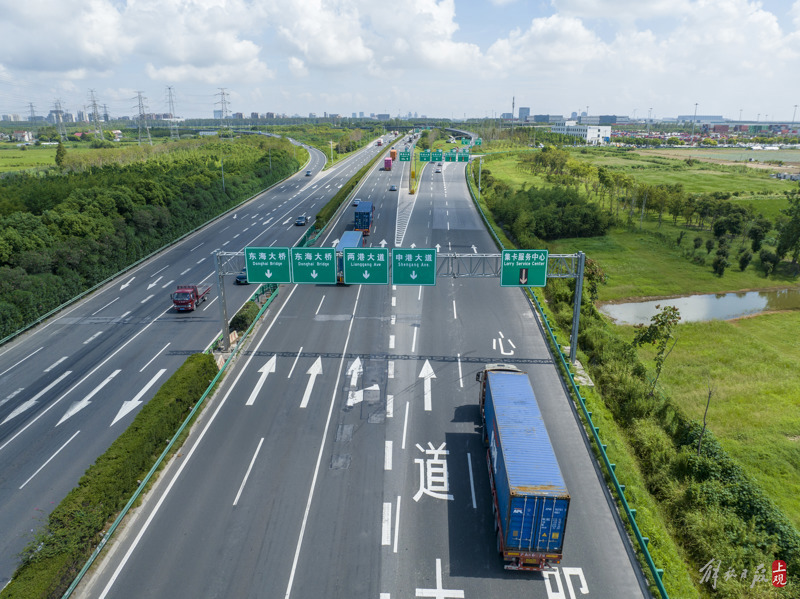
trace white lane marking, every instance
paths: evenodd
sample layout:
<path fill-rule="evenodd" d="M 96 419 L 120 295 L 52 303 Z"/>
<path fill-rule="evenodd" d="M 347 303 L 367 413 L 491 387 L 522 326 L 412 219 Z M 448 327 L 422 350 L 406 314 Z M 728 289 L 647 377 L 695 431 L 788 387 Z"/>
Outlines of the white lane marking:
<path fill-rule="evenodd" d="M 427 358 L 418 378 L 424 378 L 424 411 L 432 411 L 431 386 L 431 379 L 436 378 L 436 376 Z"/>
<path fill-rule="evenodd" d="M 391 301 L 392 308 L 396 306 L 396 296 L 392 296 Z"/>
<path fill-rule="evenodd" d="M 233 503 L 233 507 L 237 505 L 244 488 L 251 472 L 253 466 L 256 460 L 261 448 L 264 441 L 263 436 L 260 440 L 258 445 L 248 467 L 236 496 Z"/>
<path fill-rule="evenodd" d="M 204 302 L 205 304 L 203 308 L 201 309 L 204 311 L 208 309 L 215 304 L 216 301 L 218 300 L 219 296 L 215 297 L 209 301 Z"/>
<path fill-rule="evenodd" d="M 409 413 L 409 403 L 407 400 L 406 404 L 405 415 L 404 419 L 403 432 L 402 440 L 401 449 L 406 449 L 406 440 L 408 423 Z"/>
<path fill-rule="evenodd" d="M 84 346 L 88 344 L 98 337 L 103 334 L 103 331 L 99 331 L 85 341 L 83 342 Z"/>
<path fill-rule="evenodd" d="M 64 356 L 51 365 L 51 366 L 44 370 L 44 372 L 49 372 L 51 371 L 62 362 L 66 360 L 68 356 Z"/>
<path fill-rule="evenodd" d="M 155 272 L 151 275 L 151 278 L 169 267 L 169 265 L 165 265 L 165 266 Z"/>
<path fill-rule="evenodd" d="M 37 353 L 43 349 L 43 347 L 41 347 L 36 350 L 24 358 L 20 360 L 1 373 L 0 372 L 0 376 L 4 375 L 5 374 L 17 366 Z"/>
<path fill-rule="evenodd" d="M 394 314 L 390 316 L 390 323 L 391 325 L 395 325 L 396 323 L 396 314 L 395 316 Z"/>
<path fill-rule="evenodd" d="M 276 372 L 276 361 L 277 355 L 273 355 L 258 371 L 261 375 L 257 383 L 254 387 L 246 403 L 247 406 L 253 405 L 257 396 L 264 384 L 269 374 Z"/>
<path fill-rule="evenodd" d="M 391 597 L 390 593 L 380 593 L 379 599 L 391 599 Z"/>
<path fill-rule="evenodd" d="M 459 379 L 460 387 L 463 388 L 464 384 L 463 385 L 463 380 L 462 365 L 460 357 L 460 353 L 457 354 L 459 377 Z"/>
<path fill-rule="evenodd" d="M 385 440 L 385 449 L 384 470 L 388 471 L 392 470 L 392 457 L 393 441 L 389 440 Z"/>
<path fill-rule="evenodd" d="M 202 258 L 196 262 L 197 265 L 201 264 L 204 260 L 205 262 L 206 257 Z"/>
<path fill-rule="evenodd" d="M 148 301 L 154 297 L 154 294 L 152 294 L 139 302 L 142 304 L 146 303 Z"/>
<path fill-rule="evenodd" d="M 390 394 L 387 394 L 386 405 L 386 418 L 393 418 L 393 412 L 394 396 Z"/>
<path fill-rule="evenodd" d="M 395 363 L 393 360 L 389 360 L 391 361 L 388 361 L 387 366 L 388 373 L 387 375 L 389 379 L 394 379 Z"/>
<path fill-rule="evenodd" d="M 397 497 L 397 503 L 395 523 L 395 534 L 393 550 L 394 554 L 398 552 L 399 525 L 400 517 L 401 496 L 399 494 Z"/>
<path fill-rule="evenodd" d="M 111 373 L 111 374 L 86 396 L 82 399 L 73 403 L 72 405 L 62 417 L 56 425 L 59 426 L 68 419 L 90 405 L 91 403 L 91 399 L 98 393 L 115 377 L 121 372 L 121 369 L 117 369 Z"/>
<path fill-rule="evenodd" d="M 467 456 L 469 472 L 471 492 L 472 504 L 473 509 L 476 509 L 476 502 L 474 482 L 473 472 L 471 460 L 471 454 L 467 452 Z"/>
<path fill-rule="evenodd" d="M 78 430 L 46 461 L 19 487 L 20 490 L 25 486 L 53 459 L 79 434 L 80 430 Z"/>
<path fill-rule="evenodd" d="M 303 408 L 307 407 L 315 382 L 317 376 L 321 375 L 323 372 L 322 367 L 321 356 L 319 356 L 308 370 L 306 374 L 310 375 L 310 377 L 305 390 L 304 395 L 301 401 L 300 407 Z"/>
<path fill-rule="evenodd" d="M 382 525 L 382 531 L 381 542 L 382 546 L 386 546 L 391 545 L 391 516 L 392 506 L 391 502 L 383 502 Z"/>
<path fill-rule="evenodd" d="M 119 316 L 118 319 L 120 321 L 124 320 L 127 316 L 131 314 L 131 311 L 128 311 Z"/>
<path fill-rule="evenodd" d="M 0 401 L 0 406 L 4 405 L 5 404 L 16 396 L 24 390 L 24 387 L 22 387 L 17 389 Z"/>
<path fill-rule="evenodd" d="M 186 274 L 191 271 L 191 267 L 187 269 L 186 269 L 180 273 L 180 276 L 182 276 Z"/>
<path fill-rule="evenodd" d="M 338 392 L 347 353 L 347 349 L 352 332 L 352 328 L 355 321 L 355 315 L 361 291 L 363 287 L 359 286 L 343 349 L 332 396 L 321 442 L 309 492 L 299 536 L 285 595 L 285 599 L 289 599 L 298 562 L 315 488 L 324 452 L 330 424 Z"/>
<path fill-rule="evenodd" d="M 287 378 L 291 378 L 291 376 L 304 347 L 301 346 L 297 354 L 290 370 L 287 376 Z"/>
<path fill-rule="evenodd" d="M 502 331 L 497 332 L 499 333 L 499 336 L 502 340 L 504 337 L 504 333 L 503 335 Z"/>
<path fill-rule="evenodd" d="M 315 316 L 318 315 L 325 298 L 325 295 L 323 295 L 321 299 L 317 309 L 315 313 Z"/>
<path fill-rule="evenodd" d="M 457 319 L 457 314 L 456 303 L 454 299 L 453 301 L 453 311 L 454 319 L 458 320 Z"/>
<path fill-rule="evenodd" d="M 166 369 L 161 369 L 139 392 L 132 400 L 123 402 L 123 404 L 110 426 L 112 426 L 118 421 L 129 413 L 141 404 L 141 398 L 155 383 L 166 371 Z"/>
<path fill-rule="evenodd" d="M 419 289 L 418 293 L 418 297 L 417 300 L 419 301 L 421 300 L 422 286 L 420 286 Z"/>
<path fill-rule="evenodd" d="M 97 314 L 115 302 L 121 298 L 118 297 L 113 300 L 109 302 L 105 305 L 100 308 L 96 311 L 90 314 L 93 316 Z"/>
<path fill-rule="evenodd" d="M 26 401 L 21 404 L 5 418 L 1 424 L 4 424 L 30 408 L 37 403 L 38 399 L 48 392 L 65 378 L 70 375 L 72 371 L 65 371 L 62 375 L 46 387 L 32 398 Z M 18 392 L 15 392 L 1 403 L 5 403 L 7 400 L 12 398 Z M 4 444 L 0 449 L 5 446 Z"/>
<path fill-rule="evenodd" d="M 141 368 L 139 372 L 143 372 L 161 353 L 172 343 L 170 342 L 169 342 L 160 350 Z"/>
<path fill-rule="evenodd" d="M 390 335 L 389 338 L 389 347 L 390 349 L 394 349 L 395 347 L 395 335 Z"/>
<path fill-rule="evenodd" d="M 203 242 L 192 248 L 188 251 L 192 252 L 197 249 L 201 247 L 202 246 L 204 242 Z"/>
<path fill-rule="evenodd" d="M 163 285 L 162 284 L 162 289 L 165 289 L 171 286 L 175 282 L 174 279 L 167 282 Z"/>
<path fill-rule="evenodd" d="M 413 337 L 412 344 L 411 352 L 414 353 L 416 350 L 416 345 L 417 337 L 418 327 L 414 327 Z"/>
<path fill-rule="evenodd" d="M 239 372 L 236 378 L 222 399 L 194 444 L 178 468 L 174 476 L 169 482 L 163 493 L 159 498 L 150 514 L 144 523 L 114 572 L 99 598 L 104 599 L 117 579 L 163 504 L 171 490 L 218 415 L 248 367 L 254 356 L 256 356 L 262 343 L 267 337 L 272 327 L 279 319 L 280 314 L 287 305 L 297 286 L 295 286 L 289 293 L 286 301 L 278 310 L 274 318 L 257 344 L 244 367 Z"/>

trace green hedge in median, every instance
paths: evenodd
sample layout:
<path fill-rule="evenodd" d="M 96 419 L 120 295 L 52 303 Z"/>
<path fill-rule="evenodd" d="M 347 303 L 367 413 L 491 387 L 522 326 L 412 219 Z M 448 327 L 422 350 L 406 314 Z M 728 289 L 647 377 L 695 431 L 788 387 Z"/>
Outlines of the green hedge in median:
<path fill-rule="evenodd" d="M 323 229 L 328 222 L 333 216 L 339 207 L 365 176 L 373 165 L 380 159 L 382 159 L 383 153 L 380 153 L 367 164 L 358 171 L 351 179 L 346 182 L 326 205 L 318 213 L 314 224 L 317 229 Z"/>
<path fill-rule="evenodd" d="M 77 485 L 61 502 L 50 515 L 47 523 L 23 552 L 21 564 L 10 583 L 0 594 L 1 599 L 32 599 L 61 597 L 101 539 L 107 525 L 125 505 L 170 440 L 218 372 L 213 356 L 206 354 L 194 354 L 165 383 L 155 395 L 139 412 L 130 426 L 86 472 Z"/>

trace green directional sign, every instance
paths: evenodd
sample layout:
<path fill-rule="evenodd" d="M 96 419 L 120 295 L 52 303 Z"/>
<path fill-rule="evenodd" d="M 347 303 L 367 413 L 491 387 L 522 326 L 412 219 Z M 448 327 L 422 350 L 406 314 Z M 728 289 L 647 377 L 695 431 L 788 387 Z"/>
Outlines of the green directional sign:
<path fill-rule="evenodd" d="M 430 162 L 431 160 L 431 152 L 429 151 L 421 151 L 419 155 L 419 160 L 423 162 Z"/>
<path fill-rule="evenodd" d="M 436 277 L 436 248 L 392 248 L 392 285 L 413 285 L 428 286 L 435 285 Z"/>
<path fill-rule="evenodd" d="M 402 151 L 398 153 L 398 157 L 399 161 L 411 161 L 411 152 L 409 151 Z"/>
<path fill-rule="evenodd" d="M 441 162 L 443 159 L 443 152 L 440 148 L 440 150 L 432 151 L 431 157 L 432 161 L 436 161 Z"/>
<path fill-rule="evenodd" d="M 470 158 L 470 157 L 469 153 L 459 153 L 458 156 L 458 161 L 461 162 L 469 162 Z"/>
<path fill-rule="evenodd" d="M 475 143 L 475 145 L 479 145 L 478 146 L 482 145 L 482 138 L 476 138 Z"/>
<path fill-rule="evenodd" d="M 547 275 L 548 250 L 502 250 L 501 277 L 501 286 L 531 286 L 542 287 L 546 285 Z"/>
<path fill-rule="evenodd" d="M 289 253 L 289 248 L 283 247 L 245 247 L 245 263 L 248 283 L 292 283 Z"/>
<path fill-rule="evenodd" d="M 389 248 L 373 248 L 347 248 L 343 249 L 344 272 L 343 276 L 345 284 L 369 284 L 384 285 L 389 283 Z"/>
<path fill-rule="evenodd" d="M 468 138 L 461 138 L 461 145 L 469 145 L 470 143 L 470 139 Z"/>
<path fill-rule="evenodd" d="M 336 255 L 335 248 L 313 247 L 303 248 L 293 247 L 291 251 L 291 261 L 292 279 L 294 283 L 305 284 L 336 284 Z"/>

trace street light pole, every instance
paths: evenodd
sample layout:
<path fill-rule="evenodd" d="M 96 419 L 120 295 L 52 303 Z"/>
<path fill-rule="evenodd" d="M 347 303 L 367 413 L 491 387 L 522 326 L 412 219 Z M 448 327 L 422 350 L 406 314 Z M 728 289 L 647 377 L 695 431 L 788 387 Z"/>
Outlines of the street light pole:
<path fill-rule="evenodd" d="M 331 164 L 333 164 L 333 162 L 332 151 L 334 142 L 332 140 L 328 143 L 330 143 L 330 156 Z"/>
<path fill-rule="evenodd" d="M 691 133 L 692 141 L 691 139 L 693 145 L 694 143 L 694 132 L 695 128 L 696 120 L 697 109 L 698 103 L 695 103 L 695 107 L 693 120 L 692 125 L 692 135 Z"/>

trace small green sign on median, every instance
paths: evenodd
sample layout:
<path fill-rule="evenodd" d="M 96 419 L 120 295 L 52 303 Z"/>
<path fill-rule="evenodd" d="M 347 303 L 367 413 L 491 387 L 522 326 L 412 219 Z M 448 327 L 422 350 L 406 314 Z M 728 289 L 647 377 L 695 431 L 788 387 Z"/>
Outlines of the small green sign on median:
<path fill-rule="evenodd" d="M 547 276 L 548 250 L 503 250 L 502 254 L 501 275 L 501 286 L 510 286 L 527 287 L 531 286 L 542 287 L 546 285 Z"/>
<path fill-rule="evenodd" d="M 373 248 L 344 248 L 343 253 L 343 276 L 345 284 L 369 284 L 384 285 L 388 284 L 389 276 L 388 248 Z"/>
<path fill-rule="evenodd" d="M 248 283 L 292 283 L 289 255 L 289 247 L 245 247 L 245 263 Z"/>
<path fill-rule="evenodd" d="M 410 249 L 392 248 L 392 285 L 410 285 L 431 286 L 436 284 L 436 248 L 416 248 Z"/>

